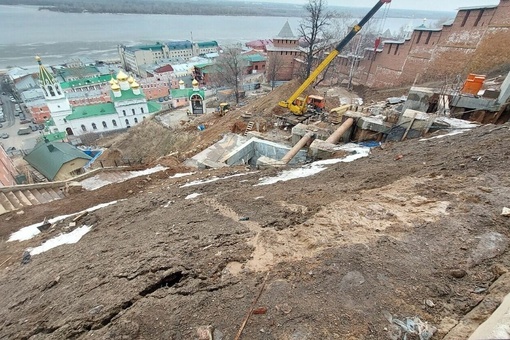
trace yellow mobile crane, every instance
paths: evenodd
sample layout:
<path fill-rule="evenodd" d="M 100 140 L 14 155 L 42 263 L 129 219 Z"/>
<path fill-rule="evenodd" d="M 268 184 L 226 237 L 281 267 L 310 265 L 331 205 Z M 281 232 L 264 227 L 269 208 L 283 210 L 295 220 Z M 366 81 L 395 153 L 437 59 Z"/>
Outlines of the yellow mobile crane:
<path fill-rule="evenodd" d="M 308 96 L 304 99 L 300 96 L 306 89 L 332 61 L 341 51 L 373 16 L 383 5 L 391 2 L 391 0 L 379 0 L 377 4 L 365 15 L 358 24 L 354 26 L 350 32 L 336 47 L 319 65 L 300 86 L 288 100 L 279 102 L 279 106 L 287 108 L 295 115 L 301 116 L 309 112 L 309 105 L 312 106 L 322 108 L 323 104 L 318 100 L 317 96 Z"/>

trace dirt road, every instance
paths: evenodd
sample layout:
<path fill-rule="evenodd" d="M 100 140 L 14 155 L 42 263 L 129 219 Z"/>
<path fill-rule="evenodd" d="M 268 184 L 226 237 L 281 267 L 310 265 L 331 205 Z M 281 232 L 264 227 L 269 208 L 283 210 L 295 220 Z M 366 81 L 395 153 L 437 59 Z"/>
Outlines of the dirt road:
<path fill-rule="evenodd" d="M 198 172 L 187 177 L 169 178 L 173 170 L 75 195 L 68 199 L 2 216 L 0 234 L 0 297 L 0 338 L 11 339 L 234 339 L 251 308 L 255 309 L 246 322 L 240 339 L 401 339 L 405 331 L 389 318 L 417 317 L 437 329 L 433 339 L 442 339 L 461 319 L 484 299 L 491 284 L 503 273 L 510 259 L 508 251 L 510 218 L 501 215 L 502 208 L 510 206 L 510 134 L 509 125 L 481 127 L 463 134 L 425 141 L 411 140 L 374 149 L 369 157 L 350 163 L 338 163 L 311 177 L 257 186 L 260 178 L 273 176 L 279 171 L 236 168 Z M 66 230 L 72 217 L 27 241 L 6 242 L 11 232 L 48 217 L 76 212 L 94 205 L 114 200 L 118 203 L 84 216 L 75 226 Z M 25 248 L 38 246 L 45 240 L 84 225 L 93 227 L 79 242 L 58 247 L 32 257 L 28 264 L 20 264 Z M 190 185 L 197 179 L 210 180 L 202 184 Z"/>

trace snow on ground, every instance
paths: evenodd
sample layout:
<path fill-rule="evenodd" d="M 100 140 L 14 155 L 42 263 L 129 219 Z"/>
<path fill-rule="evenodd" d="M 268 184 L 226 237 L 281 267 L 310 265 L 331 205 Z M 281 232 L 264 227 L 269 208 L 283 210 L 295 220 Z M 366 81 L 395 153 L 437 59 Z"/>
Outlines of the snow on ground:
<path fill-rule="evenodd" d="M 41 231 L 37 228 L 41 226 L 45 223 L 45 221 L 30 225 L 26 227 L 22 228 L 16 232 L 12 233 L 7 242 L 16 241 L 23 241 L 28 240 L 39 234 Z M 73 216 L 78 215 L 85 212 L 92 212 L 99 209 L 112 205 L 119 201 L 111 201 L 113 202 L 104 203 L 97 205 L 79 212 L 73 214 L 65 215 L 58 216 L 47 220 L 46 223 L 53 224 L 57 222 Z"/>
<path fill-rule="evenodd" d="M 193 199 L 203 194 L 199 193 L 192 193 L 185 197 L 185 199 Z"/>
<path fill-rule="evenodd" d="M 253 171 L 255 172 L 250 172 L 238 174 L 222 177 L 217 177 L 215 176 L 205 180 L 198 180 L 187 183 L 181 186 L 180 187 L 180 188 L 209 183 L 224 179 L 247 175 L 248 174 L 255 173 L 258 171 Z"/>
<path fill-rule="evenodd" d="M 108 172 L 102 173 L 86 179 L 80 182 L 83 188 L 90 191 L 95 190 L 112 183 L 119 183 L 127 180 L 133 178 L 148 175 L 168 169 L 169 168 L 159 165 L 155 166 L 155 167 L 139 171 L 116 172 L 116 179 L 108 179 L 101 178 L 108 175 Z"/>
<path fill-rule="evenodd" d="M 283 171 L 275 177 L 269 177 L 261 178 L 259 183 L 254 186 L 256 186 L 273 184 L 281 181 L 284 182 L 294 179 L 312 176 L 328 168 L 325 166 L 342 162 L 351 162 L 357 159 L 368 156 L 370 152 L 370 148 L 365 146 L 361 146 L 353 143 L 349 143 L 335 149 L 351 152 L 353 153 L 343 158 L 337 158 L 318 161 L 305 165 L 299 168 Z"/>
<path fill-rule="evenodd" d="M 174 178 L 178 178 L 188 176 L 195 174 L 195 172 L 190 172 L 186 173 L 177 173 L 172 176 L 168 177 L 171 179 Z"/>
<path fill-rule="evenodd" d="M 441 118 L 436 118 L 435 122 L 444 123 L 450 125 L 450 132 L 446 134 L 436 136 L 428 138 L 423 138 L 419 140 L 422 141 L 433 139 L 437 139 L 455 135 L 463 133 L 475 127 L 479 126 L 479 124 L 464 120 L 460 119 L 453 118 L 447 117 L 439 117 Z"/>
<path fill-rule="evenodd" d="M 61 234 L 42 243 L 40 246 L 33 248 L 29 251 L 31 255 L 35 255 L 39 254 L 56 247 L 66 244 L 72 244 L 76 243 L 87 233 L 91 230 L 91 226 L 83 226 L 78 228 L 77 228 L 71 232 L 67 233 Z"/>

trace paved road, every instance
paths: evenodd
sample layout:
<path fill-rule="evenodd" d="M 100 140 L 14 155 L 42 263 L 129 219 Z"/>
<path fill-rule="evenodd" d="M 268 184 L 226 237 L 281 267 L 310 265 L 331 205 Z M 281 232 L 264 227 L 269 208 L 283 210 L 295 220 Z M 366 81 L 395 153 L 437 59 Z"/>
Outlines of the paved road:
<path fill-rule="evenodd" d="M 0 139 L 0 142 L 3 146 L 6 151 L 9 147 L 14 147 L 18 150 L 26 150 L 28 151 L 33 148 L 36 142 L 36 138 L 39 136 L 39 132 L 33 132 L 29 134 L 25 135 L 18 135 L 17 133 L 20 127 L 29 127 L 29 124 L 20 124 L 19 118 L 14 115 L 14 105 L 16 104 L 11 102 L 8 95 L 0 95 L 3 110 L 6 122 L 0 123 L 4 126 L 0 130 L 0 134 L 7 133 L 10 137 L 6 139 Z"/>

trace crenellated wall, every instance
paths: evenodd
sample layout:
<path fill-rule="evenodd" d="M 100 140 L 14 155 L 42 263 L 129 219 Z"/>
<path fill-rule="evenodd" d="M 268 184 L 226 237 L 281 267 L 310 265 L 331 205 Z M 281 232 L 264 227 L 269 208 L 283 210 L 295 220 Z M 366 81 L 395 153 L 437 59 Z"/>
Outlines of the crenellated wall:
<path fill-rule="evenodd" d="M 510 38 L 510 0 L 501 0 L 498 6 L 484 6 L 460 9 L 453 22 L 445 25 L 440 29 L 431 29 L 424 27 L 416 28 L 408 39 L 401 41 L 385 41 L 383 48 L 376 51 L 367 48 L 353 78 L 355 82 L 376 88 L 405 85 L 433 80 L 443 80 L 447 77 L 454 77 L 458 75 L 464 77 L 469 73 L 482 73 L 500 65 L 509 64 Z M 344 77 L 348 75 L 352 64 L 343 57 L 338 57 L 336 63 L 336 68 Z"/>

